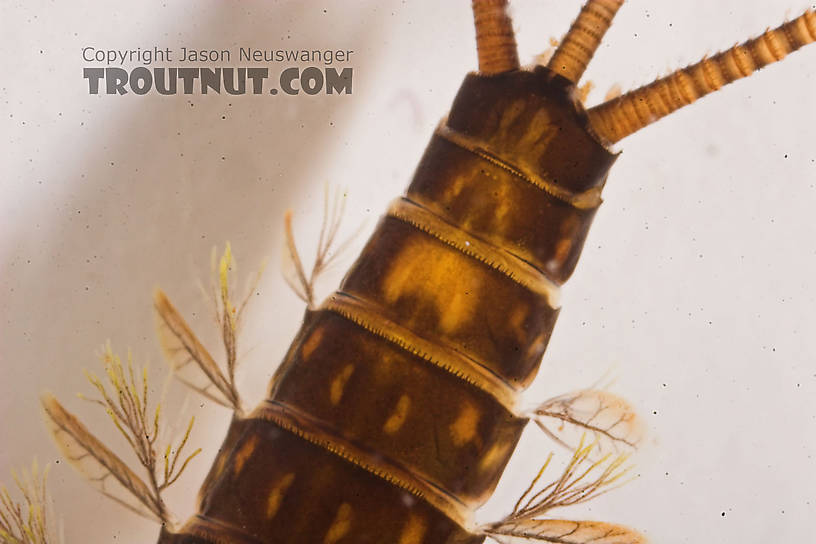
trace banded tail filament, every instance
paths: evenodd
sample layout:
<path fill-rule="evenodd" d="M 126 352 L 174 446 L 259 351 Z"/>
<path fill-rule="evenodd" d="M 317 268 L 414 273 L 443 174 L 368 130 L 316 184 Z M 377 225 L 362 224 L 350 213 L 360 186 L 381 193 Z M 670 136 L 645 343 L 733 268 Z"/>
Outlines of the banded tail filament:
<path fill-rule="evenodd" d="M 226 373 L 206 351 L 163 293 L 156 295 L 156 306 L 172 358 L 181 355 L 173 370 L 195 374 L 186 383 L 236 412 L 226 438 L 201 491 L 198 515 L 182 524 L 173 524 L 160 493 L 179 473 L 175 457 L 159 482 L 143 482 L 51 396 L 43 401 L 56 435 L 67 447 L 69 459 L 81 464 L 96 458 L 102 481 L 109 476 L 134 495 L 143 512 L 164 522 L 160 543 L 261 542 L 321 542 L 478 543 L 487 538 L 559 542 L 641 542 L 643 538 L 630 529 L 606 523 L 551 519 L 549 510 L 591 498 L 621 477 L 625 467 L 620 456 L 594 461 L 592 441 L 570 442 L 574 458 L 560 479 L 540 492 L 530 488 L 506 519 L 475 527 L 470 514 L 491 495 L 529 418 L 551 433 L 546 417 L 575 425 L 601 440 L 629 446 L 636 443 L 634 416 L 624 401 L 598 391 L 552 399 L 530 413 L 520 413 L 515 399 L 534 377 L 559 312 L 558 291 L 574 270 L 615 157 L 610 145 L 684 105 L 816 39 L 816 16 L 812 11 L 747 43 L 586 111 L 575 88 L 621 1 L 589 0 L 547 66 L 519 69 L 512 26 L 503 0 L 475 0 L 474 7 L 480 72 L 467 75 L 448 116 L 435 132 L 404 197 L 395 200 L 336 293 L 319 306 L 307 310 L 303 326 L 270 385 L 268 398 L 246 414 L 234 384 L 235 338 L 242 305 L 231 304 L 228 290 L 229 251 L 222 259 L 220 313 L 227 354 Z M 135 430 L 146 418 L 147 394 L 139 398 L 136 380 L 114 362 L 112 387 L 134 387 Z M 154 434 L 143 445 L 147 471 L 155 481 Z M 298 280 L 308 302 L 313 302 L 312 280 L 297 261 Z M 585 482 L 574 476 L 597 468 Z"/>

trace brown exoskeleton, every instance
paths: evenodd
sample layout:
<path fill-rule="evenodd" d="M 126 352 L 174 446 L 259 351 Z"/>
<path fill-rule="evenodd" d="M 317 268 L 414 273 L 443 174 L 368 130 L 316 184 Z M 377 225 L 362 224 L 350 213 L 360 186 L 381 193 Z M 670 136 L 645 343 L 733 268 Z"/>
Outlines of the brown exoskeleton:
<path fill-rule="evenodd" d="M 633 530 L 607 523 L 555 520 L 548 516 L 550 509 L 587 500 L 619 479 L 625 469 L 621 456 L 594 458 L 595 441 L 572 443 L 575 453 L 562 477 L 541 489 L 537 478 L 507 518 L 477 527 L 470 514 L 491 495 L 529 417 L 558 438 L 547 422 L 555 420 L 574 425 L 605 442 L 627 447 L 637 444 L 633 413 L 622 400 L 596 390 L 552 399 L 527 415 L 517 411 L 516 398 L 534 377 L 558 314 L 558 290 L 574 270 L 614 157 L 610 145 L 654 121 L 816 39 L 816 16 L 812 11 L 753 40 L 586 111 L 576 86 L 621 2 L 612 0 L 590 0 L 546 66 L 521 69 L 504 0 L 475 0 L 474 5 L 480 71 L 467 76 L 449 114 L 436 131 L 404 197 L 394 202 L 336 293 L 307 313 L 303 326 L 271 384 L 268 399 L 246 414 L 233 381 L 235 333 L 241 307 L 233 306 L 228 295 L 229 253 L 222 260 L 221 322 L 228 354 L 225 373 L 209 355 L 162 292 L 154 300 L 175 369 L 197 375 L 193 387 L 236 412 L 227 437 L 201 492 L 198 516 L 174 526 L 160 495 L 185 466 L 175 464 L 186 439 L 165 458 L 164 478 L 159 478 L 145 395 L 140 398 L 136 381 L 111 353 L 110 382 L 130 406 L 114 421 L 134 421 L 130 436 L 150 477 L 146 483 L 100 443 L 51 396 L 43 402 L 60 439 L 72 447 L 70 458 L 81 465 L 97 464 L 96 480 L 116 482 L 133 495 L 139 510 L 164 522 L 160 543 L 255 542 L 319 542 L 478 543 L 485 539 L 563 542 L 641 542 Z M 311 307 L 313 283 L 296 261 L 297 284 Z M 334 223 L 329 223 L 326 244 L 334 237 Z"/>

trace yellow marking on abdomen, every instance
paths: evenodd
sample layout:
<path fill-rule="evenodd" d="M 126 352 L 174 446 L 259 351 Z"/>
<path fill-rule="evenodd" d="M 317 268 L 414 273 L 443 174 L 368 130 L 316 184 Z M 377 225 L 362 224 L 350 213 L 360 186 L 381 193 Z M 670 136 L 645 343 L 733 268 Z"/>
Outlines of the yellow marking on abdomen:
<path fill-rule="evenodd" d="M 252 435 L 240 448 L 235 454 L 234 467 L 234 471 L 236 476 L 241 472 L 245 464 L 257 446 L 259 441 L 258 435 Z"/>
<path fill-rule="evenodd" d="M 526 343 L 528 336 L 527 327 L 525 326 L 529 313 L 529 307 L 525 305 L 519 304 L 512 309 L 507 319 L 507 322 L 511 327 L 517 341 L 522 344 Z"/>
<path fill-rule="evenodd" d="M 227 452 L 222 453 L 224 454 L 219 454 L 215 467 L 214 472 L 214 477 L 218 477 L 222 474 L 229 456 Z"/>
<path fill-rule="evenodd" d="M 407 395 L 402 395 L 399 399 L 395 408 L 383 427 L 383 431 L 388 434 L 392 434 L 398 431 L 404 423 L 407 417 L 411 403 L 411 398 Z"/>
<path fill-rule="evenodd" d="M 398 544 L 421 544 L 423 538 L 427 529 L 426 521 L 421 517 L 413 513 L 401 533 Z"/>
<path fill-rule="evenodd" d="M 460 175 L 457 176 L 449 183 L 440 199 L 441 202 L 453 202 L 461 193 L 466 186 L 468 179 L 464 176 Z"/>
<path fill-rule="evenodd" d="M 309 337 L 303 342 L 301 349 L 301 357 L 306 360 L 314 351 L 319 345 L 321 341 L 324 334 L 324 329 L 321 327 L 313 330 Z"/>
<path fill-rule="evenodd" d="M 329 528 L 324 539 L 324 544 L 334 544 L 346 535 L 351 530 L 352 514 L 352 508 L 349 504 L 344 502 L 340 506 L 332 524 Z"/>
<path fill-rule="evenodd" d="M 477 435 L 477 427 L 480 417 L 479 411 L 469 402 L 465 402 L 457 418 L 450 427 L 453 442 L 458 448 L 474 440 Z"/>
<path fill-rule="evenodd" d="M 394 258 L 381 284 L 384 298 L 390 305 L 405 297 L 416 297 L 425 303 L 432 305 L 438 316 L 438 325 L 443 333 L 455 332 L 461 325 L 469 323 L 475 315 L 481 284 L 477 261 L 469 262 L 464 255 L 456 253 L 428 240 L 411 239 Z M 433 255 L 432 259 L 428 259 L 428 254 Z"/>
<path fill-rule="evenodd" d="M 338 405 L 342 398 L 346 384 L 354 371 L 354 365 L 348 363 L 332 381 L 330 385 L 330 401 L 332 405 Z"/>
<path fill-rule="evenodd" d="M 484 472 L 491 469 L 494 469 L 498 463 L 504 459 L 512 445 L 507 443 L 499 443 L 493 445 L 485 454 L 479 462 L 478 468 L 479 472 Z"/>
<path fill-rule="evenodd" d="M 295 478 L 295 474 L 291 472 L 285 475 L 275 486 L 270 492 L 267 501 L 267 506 L 266 515 L 267 519 L 272 519 L 278 511 L 285 495 Z"/>

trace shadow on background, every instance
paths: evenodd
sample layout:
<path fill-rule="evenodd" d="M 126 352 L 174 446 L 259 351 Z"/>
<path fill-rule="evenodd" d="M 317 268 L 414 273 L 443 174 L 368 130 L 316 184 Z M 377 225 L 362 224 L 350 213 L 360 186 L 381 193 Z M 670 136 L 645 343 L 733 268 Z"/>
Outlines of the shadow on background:
<path fill-rule="evenodd" d="M 75 391 L 90 392 L 79 368 L 101 369 L 92 351 L 109 337 L 120 354 L 131 348 L 137 361 L 152 359 L 153 399 L 163 393 L 163 363 L 158 361 L 151 305 L 152 289 L 161 283 L 218 359 L 222 359 L 212 317 L 193 281 L 198 278 L 207 283 L 210 249 L 230 241 L 238 258 L 240 281 L 259 265 L 263 255 L 278 256 L 284 211 L 306 197 L 315 208 L 322 208 L 323 160 L 339 142 L 352 110 L 360 107 L 363 92 L 349 96 L 233 96 L 217 94 L 184 96 L 81 96 L 59 113 L 59 123 L 71 124 L 70 140 L 41 140 L 34 162 L 48 164 L 50 146 L 66 153 L 65 168 L 36 180 L 43 192 L 19 202 L 27 217 L 6 227 L 17 229 L 4 259 L 3 304 L 9 318 L 2 335 L 3 379 L 7 394 L 1 405 L 5 418 L 0 443 L 14 445 L 2 451 L 4 472 L 37 454 L 42 462 L 52 462 L 52 488 L 65 528 L 66 542 L 144 542 L 154 540 L 158 528 L 127 513 L 81 482 L 59 458 L 40 421 L 37 397 L 47 387 L 124 456 L 124 445 L 101 412 L 72 398 Z M 337 48 L 363 50 L 375 39 L 384 13 L 364 4 L 352 14 L 340 2 L 306 3 L 290 0 L 271 5 L 265 2 L 196 4 L 194 13 L 168 21 L 170 8 L 156 4 L 138 16 L 123 16 L 121 12 L 95 13 L 103 24 L 122 25 L 121 34 L 137 36 L 105 43 L 92 29 L 64 27 L 49 46 L 50 61 L 34 58 L 31 62 L 71 64 L 70 79 L 59 84 L 76 86 L 82 64 L 76 43 L 125 48 L 157 43 L 174 48 L 230 48 L 235 54 L 228 66 L 245 66 L 237 58 L 238 47 L 279 48 Z M 273 257 L 262 289 L 267 305 L 284 298 L 275 322 L 259 323 L 243 348 L 257 346 L 253 367 L 243 369 L 252 382 L 241 385 L 252 403 L 261 393 L 300 321 L 303 306 L 284 289 Z M 167 498 L 185 518 L 192 508 L 194 495 L 222 438 L 229 415 L 173 388 L 164 411 L 172 425 L 196 413 L 195 445 L 210 446 Z M 61 28 L 58 14 L 40 8 L 20 9 L 18 22 Z M 278 75 L 281 65 L 270 65 L 270 75 Z M 167 26 L 163 36 L 152 35 L 159 26 Z M 33 107 L 20 101 L 20 111 Z"/>

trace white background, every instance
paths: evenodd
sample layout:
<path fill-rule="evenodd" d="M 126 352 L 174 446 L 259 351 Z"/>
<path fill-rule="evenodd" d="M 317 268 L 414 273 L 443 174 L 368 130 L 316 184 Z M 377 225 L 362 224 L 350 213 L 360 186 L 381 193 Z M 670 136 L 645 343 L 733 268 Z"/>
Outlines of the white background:
<path fill-rule="evenodd" d="M 298 326 L 302 307 L 278 275 L 283 213 L 292 207 L 303 247 L 314 246 L 324 183 L 348 189 L 347 232 L 366 219 L 368 233 L 387 202 L 403 190 L 436 123 L 445 113 L 464 74 L 476 66 L 469 2 L 311 2 L 3 2 L 0 6 L 1 133 L 0 192 L 0 473 L 28 464 L 33 456 L 52 464 L 51 486 L 68 543 L 151 542 L 158 530 L 96 494 L 59 459 L 39 417 L 38 394 L 49 388 L 107 439 L 121 447 L 105 416 L 72 396 L 88 389 L 80 369 L 100 368 L 94 354 L 105 340 L 150 362 L 158 393 L 163 367 L 153 333 L 150 298 L 154 285 L 162 285 L 216 353 L 216 333 L 194 280 L 206 278 L 210 247 L 231 241 L 244 275 L 268 255 L 271 261 L 242 335 L 241 391 L 253 403 L 258 400 Z M 581 262 L 563 295 L 564 307 L 538 380 L 526 396 L 526 404 L 593 383 L 611 368 L 618 379 L 611 389 L 637 405 L 649 426 L 648 444 L 638 459 L 637 480 L 583 508 L 555 514 L 616 521 L 639 528 L 655 542 L 801 542 L 809 539 L 816 500 L 816 343 L 814 209 L 816 202 L 816 45 L 739 83 L 624 141 Z M 236 48 L 240 46 L 353 49 L 353 96 L 90 96 L 82 76 L 81 47 L 124 48 L 153 47 Z M 808 6 L 802 0 L 691 2 L 631 0 L 622 10 L 587 75 L 598 85 L 589 102 L 598 102 L 614 81 L 630 88 L 793 17 Z M 191 512 L 195 492 L 221 440 L 230 415 L 172 385 L 165 404 L 173 422 L 197 415 L 193 442 L 206 450 L 167 499 L 182 518 Z M 522 60 L 526 62 L 564 32 L 580 7 L 578 1 L 520 0 L 513 7 Z M 496 519 L 510 508 L 552 446 L 530 427 L 495 496 L 479 519 Z M 351 256 L 327 277 L 324 295 L 338 282 Z"/>

